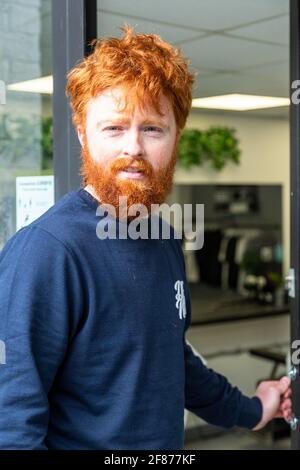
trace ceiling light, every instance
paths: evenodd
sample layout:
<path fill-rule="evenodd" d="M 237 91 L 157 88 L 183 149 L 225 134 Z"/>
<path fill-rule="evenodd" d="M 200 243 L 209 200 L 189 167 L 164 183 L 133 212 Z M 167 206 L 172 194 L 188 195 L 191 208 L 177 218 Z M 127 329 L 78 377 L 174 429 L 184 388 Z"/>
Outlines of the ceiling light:
<path fill-rule="evenodd" d="M 7 86 L 7 89 L 11 91 L 26 92 L 32 93 L 49 94 L 53 93 L 53 76 L 46 76 L 39 78 L 25 81 L 11 84 Z"/>
<path fill-rule="evenodd" d="M 290 98 L 283 98 L 277 97 L 265 96 L 242 94 L 229 94 L 225 95 L 215 96 L 205 98 L 201 98 L 193 99 L 192 104 L 192 108 L 203 108 L 227 110 L 244 111 L 285 106 L 289 106 L 290 102 Z"/>

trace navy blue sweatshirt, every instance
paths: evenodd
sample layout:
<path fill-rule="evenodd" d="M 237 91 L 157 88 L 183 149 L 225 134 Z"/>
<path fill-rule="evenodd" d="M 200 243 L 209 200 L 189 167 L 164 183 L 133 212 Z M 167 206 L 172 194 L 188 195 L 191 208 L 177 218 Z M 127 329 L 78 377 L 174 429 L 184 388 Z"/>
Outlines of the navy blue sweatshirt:
<path fill-rule="evenodd" d="M 224 377 L 208 368 L 194 354 L 185 340 L 185 333 L 191 321 L 190 299 L 180 241 L 173 236 L 169 239 L 99 239 L 96 234 L 97 225 L 103 216 L 96 215 L 97 201 L 83 188 L 68 194 L 32 224 L 20 230 L 7 243 L 0 256 L 0 449 L 182 449 L 184 440 L 184 407 L 213 424 L 228 427 L 236 425 L 251 428 L 261 420 L 262 406 L 259 399 L 246 397 Z"/>

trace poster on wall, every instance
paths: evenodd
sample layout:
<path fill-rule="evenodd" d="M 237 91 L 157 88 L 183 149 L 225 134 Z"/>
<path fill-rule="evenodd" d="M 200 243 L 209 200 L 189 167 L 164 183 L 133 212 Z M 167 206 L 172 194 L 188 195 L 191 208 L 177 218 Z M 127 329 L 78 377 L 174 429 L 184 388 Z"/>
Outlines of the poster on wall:
<path fill-rule="evenodd" d="M 48 176 L 36 176 L 16 177 L 16 229 L 17 231 L 23 227 L 28 225 L 39 217 L 51 207 L 54 203 L 54 178 L 53 174 Z"/>

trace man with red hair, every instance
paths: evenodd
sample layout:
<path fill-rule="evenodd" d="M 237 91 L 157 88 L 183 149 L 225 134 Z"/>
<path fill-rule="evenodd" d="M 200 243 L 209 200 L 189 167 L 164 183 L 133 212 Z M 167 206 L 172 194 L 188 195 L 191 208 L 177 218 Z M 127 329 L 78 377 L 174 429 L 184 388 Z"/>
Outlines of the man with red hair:
<path fill-rule="evenodd" d="M 162 237 L 163 222 L 151 212 L 153 205 L 160 205 L 171 190 L 176 158 L 176 147 L 191 106 L 193 77 L 182 54 L 158 36 L 138 34 L 126 26 L 122 39 L 110 38 L 94 41 L 94 51 L 69 73 L 67 89 L 73 111 L 73 119 L 82 148 L 83 187 L 67 194 L 42 216 L 10 239 L 0 257 L 0 449 L 182 449 L 184 440 L 184 407 L 213 424 L 226 427 L 239 426 L 258 430 L 275 416 L 291 419 L 290 379 L 261 383 L 253 398 L 246 397 L 223 376 L 207 368 L 185 340 L 185 334 L 191 320 L 191 307 L 181 245 L 172 228 L 168 239 Z M 126 237 L 139 212 L 146 228 L 159 219 L 158 237 Z M 99 219 L 115 229 L 99 236 Z"/>

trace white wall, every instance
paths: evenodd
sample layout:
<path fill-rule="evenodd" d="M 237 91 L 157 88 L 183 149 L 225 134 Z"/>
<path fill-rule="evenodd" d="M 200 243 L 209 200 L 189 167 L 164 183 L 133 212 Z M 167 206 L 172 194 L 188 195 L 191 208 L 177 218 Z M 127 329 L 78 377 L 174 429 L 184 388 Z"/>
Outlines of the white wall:
<path fill-rule="evenodd" d="M 289 187 L 290 183 L 289 130 L 289 124 L 288 120 L 279 119 L 259 118 L 233 114 L 217 114 L 193 112 L 188 119 L 187 127 L 205 129 L 216 125 L 233 127 L 237 130 L 236 135 L 240 142 L 241 156 L 241 164 L 237 166 L 231 163 L 219 172 L 212 170 L 208 166 L 194 167 L 191 172 L 178 167 L 175 174 L 175 182 L 193 184 L 201 183 L 222 184 L 281 184 L 283 193 L 283 212 L 282 216 L 283 226 L 284 264 L 285 273 L 287 273 L 289 265 L 290 235 L 290 210 Z"/>

